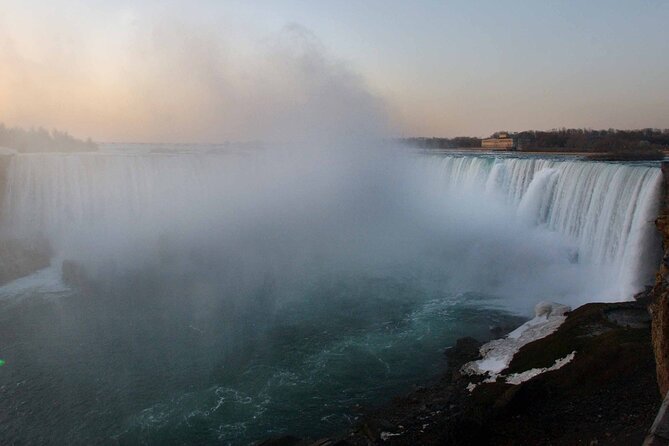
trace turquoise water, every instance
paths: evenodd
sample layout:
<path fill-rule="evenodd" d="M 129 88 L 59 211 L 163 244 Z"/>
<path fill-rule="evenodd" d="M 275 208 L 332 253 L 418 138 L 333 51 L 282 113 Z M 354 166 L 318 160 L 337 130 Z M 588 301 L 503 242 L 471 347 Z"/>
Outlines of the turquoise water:
<path fill-rule="evenodd" d="M 259 439 L 282 433 L 316 437 L 342 429 L 355 421 L 359 408 L 377 405 L 439 374 L 445 365 L 443 350 L 464 334 L 486 339 L 492 326 L 515 326 L 521 319 L 497 309 L 495 298 L 472 294 L 453 295 L 440 291 L 439 282 L 412 277 L 325 276 L 293 289 L 280 289 L 269 282 L 255 288 L 243 305 L 232 308 L 221 298 L 203 311 L 189 296 L 196 282 L 201 290 L 207 278 L 169 278 L 144 272 L 140 275 L 114 278 L 112 282 L 98 283 L 85 293 L 61 291 L 54 293 L 25 291 L 21 299 L 3 300 L 0 315 L 3 359 L 7 361 L 0 374 L 3 409 L 0 413 L 0 436 L 11 441 L 62 444 L 250 444 Z M 215 282 L 209 282 L 208 293 L 226 295 Z"/>

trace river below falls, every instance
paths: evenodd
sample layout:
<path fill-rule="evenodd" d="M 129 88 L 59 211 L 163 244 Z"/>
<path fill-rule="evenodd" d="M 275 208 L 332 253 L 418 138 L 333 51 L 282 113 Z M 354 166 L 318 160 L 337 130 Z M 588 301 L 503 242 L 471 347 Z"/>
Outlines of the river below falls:
<path fill-rule="evenodd" d="M 355 421 L 359 408 L 378 405 L 437 375 L 445 367 L 444 349 L 461 336 L 490 338 L 490 328 L 517 326 L 523 319 L 499 309 L 501 303 L 495 297 L 473 294 L 451 295 L 440 291 L 434 283 L 399 277 L 323 277 L 296 290 L 275 290 L 268 284 L 248 298 L 254 302 L 236 309 L 214 304 L 205 313 L 187 303 L 194 286 L 191 280 L 169 280 L 147 277 L 117 277 L 118 283 L 82 292 L 70 290 L 43 272 L 41 276 L 19 288 L 11 285 L 0 288 L 0 337 L 5 364 L 0 371 L 1 412 L 0 436 L 11 443 L 92 444 L 250 444 L 267 436 L 289 433 L 315 437 L 341 429 Z M 300 293 L 279 306 L 269 305 L 280 291 Z"/>

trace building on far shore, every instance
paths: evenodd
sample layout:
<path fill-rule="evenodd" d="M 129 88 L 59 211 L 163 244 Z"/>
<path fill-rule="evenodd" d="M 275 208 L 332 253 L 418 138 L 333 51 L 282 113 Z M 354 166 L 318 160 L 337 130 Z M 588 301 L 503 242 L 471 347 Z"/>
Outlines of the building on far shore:
<path fill-rule="evenodd" d="M 516 140 L 512 137 L 506 132 L 499 132 L 497 137 L 483 139 L 481 147 L 485 149 L 496 150 L 505 150 L 510 151 L 516 149 Z"/>

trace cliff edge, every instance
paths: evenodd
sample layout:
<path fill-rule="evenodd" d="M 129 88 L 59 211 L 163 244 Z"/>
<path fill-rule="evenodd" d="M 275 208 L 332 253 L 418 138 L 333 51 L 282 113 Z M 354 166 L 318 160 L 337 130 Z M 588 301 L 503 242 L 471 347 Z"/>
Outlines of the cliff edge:
<path fill-rule="evenodd" d="M 656 282 L 651 292 L 652 302 L 650 306 L 652 321 L 652 343 L 656 361 L 657 380 L 660 393 L 663 397 L 669 392 L 669 163 L 665 162 L 662 164 L 663 182 L 663 195 L 660 215 L 656 221 L 657 226 L 662 235 L 663 255 L 662 261 L 656 275 Z"/>

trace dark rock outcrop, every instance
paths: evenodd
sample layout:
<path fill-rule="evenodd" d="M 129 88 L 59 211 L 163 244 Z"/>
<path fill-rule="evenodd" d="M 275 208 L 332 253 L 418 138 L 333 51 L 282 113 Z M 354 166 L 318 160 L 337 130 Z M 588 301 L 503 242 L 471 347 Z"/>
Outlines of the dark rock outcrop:
<path fill-rule="evenodd" d="M 660 404 L 655 388 L 655 365 L 650 339 L 651 331 L 644 302 L 606 303 L 587 304 L 569 313 L 565 322 L 551 335 L 525 345 L 514 357 L 504 375 L 548 366 L 569 353 L 576 351 L 575 358 L 561 368 L 541 374 L 517 385 L 508 384 L 502 378 L 492 383 L 481 383 L 481 377 L 464 376 L 457 372 L 463 361 L 472 359 L 475 340 L 463 338 L 447 353 L 452 363 L 442 377 L 431 385 L 394 400 L 386 406 L 369 411 L 353 429 L 327 440 L 356 446 L 381 445 L 580 445 L 602 444 L 611 445 L 641 444 Z M 470 392 L 467 386 L 473 382 L 479 384 Z"/>
<path fill-rule="evenodd" d="M 445 405 L 441 408 L 442 412 L 431 418 L 424 418 L 415 431 L 391 439 L 383 444 L 489 444 L 500 445 L 523 444 L 640 444 L 661 402 L 654 395 L 654 364 L 650 341 L 650 325 L 639 321 L 637 316 L 645 310 L 643 304 L 633 302 L 617 304 L 589 304 L 574 310 L 555 333 L 525 346 L 515 355 L 505 374 L 548 366 L 571 352 L 576 351 L 574 359 L 563 368 L 542 374 L 518 385 L 501 382 L 478 384 L 469 397 L 462 397 L 462 387 L 469 383 L 466 377 L 452 383 L 453 402 L 447 406 L 455 405 L 458 409 L 443 417 Z M 429 393 L 425 405 L 436 412 L 432 402 L 436 395 Z M 608 318 L 613 313 L 621 324 Z M 404 428 L 410 423 L 402 421 Z M 627 324 L 632 319 L 636 324 Z"/>
<path fill-rule="evenodd" d="M 445 353 L 449 361 L 449 366 L 457 368 L 467 362 L 477 359 L 480 355 L 479 350 L 482 344 L 481 342 L 471 337 L 465 337 L 457 339 L 455 346 L 447 349 Z"/>
<path fill-rule="evenodd" d="M 650 310 L 652 318 L 652 341 L 656 362 L 657 380 L 660 393 L 664 397 L 669 391 L 669 163 L 663 163 L 662 167 L 663 179 L 663 197 L 660 214 L 655 223 L 662 236 L 662 242 L 664 255 L 656 276 L 656 282 L 650 294 L 651 301 Z"/>

